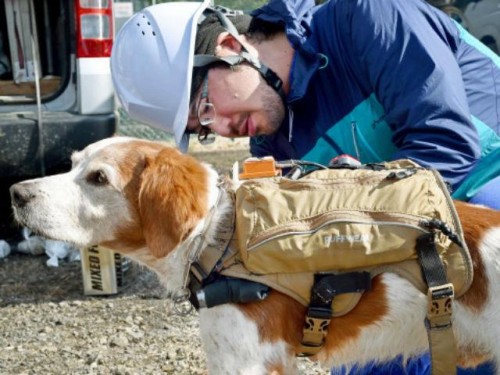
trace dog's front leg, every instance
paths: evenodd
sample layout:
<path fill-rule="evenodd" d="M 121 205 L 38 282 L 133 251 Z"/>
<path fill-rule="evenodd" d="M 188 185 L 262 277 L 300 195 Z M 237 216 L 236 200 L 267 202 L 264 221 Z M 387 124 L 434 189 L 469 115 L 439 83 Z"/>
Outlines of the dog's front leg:
<path fill-rule="evenodd" d="M 200 309 L 200 327 L 202 339 L 207 358 L 208 367 L 210 375 L 221 375 L 225 374 L 232 375 L 238 374 L 243 375 L 296 374 L 295 359 L 284 341 L 278 340 L 271 342 L 263 342 L 259 333 L 259 328 L 256 323 L 247 316 L 235 305 L 227 304 L 215 307 Z"/>

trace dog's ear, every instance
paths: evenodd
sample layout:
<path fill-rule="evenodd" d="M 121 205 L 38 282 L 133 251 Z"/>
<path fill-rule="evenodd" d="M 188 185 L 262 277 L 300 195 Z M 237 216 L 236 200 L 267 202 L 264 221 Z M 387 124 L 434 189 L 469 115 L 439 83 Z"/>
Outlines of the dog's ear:
<path fill-rule="evenodd" d="M 168 148 L 161 151 L 154 157 L 146 157 L 145 168 L 141 176 L 141 185 L 139 193 L 139 208 L 145 240 L 153 256 L 160 258 L 164 257 L 186 238 L 199 220 L 205 216 L 207 211 L 208 178 L 206 169 L 200 163 L 190 156 L 183 155 L 175 149 Z"/>

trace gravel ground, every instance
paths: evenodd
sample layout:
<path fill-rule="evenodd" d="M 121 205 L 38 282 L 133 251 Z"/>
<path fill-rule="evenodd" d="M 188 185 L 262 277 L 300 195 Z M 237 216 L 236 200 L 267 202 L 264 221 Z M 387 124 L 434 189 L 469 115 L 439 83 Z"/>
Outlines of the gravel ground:
<path fill-rule="evenodd" d="M 61 262 L 58 268 L 47 267 L 47 256 L 30 256 L 14 252 L 8 257 L 0 260 L 0 374 L 44 375 L 49 374 L 206 374 L 206 364 L 200 341 L 197 313 L 186 316 L 177 315 L 172 304 L 165 296 L 153 273 L 137 265 L 132 264 L 124 277 L 125 284 L 117 295 L 102 297 L 90 297 L 83 294 L 80 266 L 79 262 Z M 202 149 L 194 141 L 190 151 L 195 157 L 213 164 L 221 172 L 227 172 L 235 160 L 242 160 L 249 155 L 244 142 L 225 140 L 211 147 Z M 122 123 L 121 134 L 152 139 L 169 140 L 164 135 L 149 128 Z M 299 366 L 304 374 L 317 375 L 329 372 L 304 359 L 299 359 Z"/>
<path fill-rule="evenodd" d="M 0 374 L 204 374 L 205 360 L 198 335 L 198 322 L 195 314 L 183 317 L 176 314 L 170 301 L 164 298 L 154 274 L 135 265 L 125 274 L 126 284 L 117 295 L 105 297 L 85 297 L 82 292 L 80 266 L 78 262 L 63 263 L 57 268 L 49 268 L 45 265 L 46 257 L 15 255 L 3 261 L 1 265 L 3 270 L 1 278 L 0 325 L 1 329 L 0 348 Z"/>

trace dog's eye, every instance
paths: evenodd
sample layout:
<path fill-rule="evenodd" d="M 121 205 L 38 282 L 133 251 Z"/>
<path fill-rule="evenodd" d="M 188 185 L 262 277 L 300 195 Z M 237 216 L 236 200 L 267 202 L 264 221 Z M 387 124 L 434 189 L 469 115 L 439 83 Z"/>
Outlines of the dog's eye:
<path fill-rule="evenodd" d="M 99 186 L 105 185 L 109 182 L 108 181 L 106 174 L 101 170 L 97 170 L 97 171 L 92 172 L 87 175 L 87 179 L 88 183 Z"/>

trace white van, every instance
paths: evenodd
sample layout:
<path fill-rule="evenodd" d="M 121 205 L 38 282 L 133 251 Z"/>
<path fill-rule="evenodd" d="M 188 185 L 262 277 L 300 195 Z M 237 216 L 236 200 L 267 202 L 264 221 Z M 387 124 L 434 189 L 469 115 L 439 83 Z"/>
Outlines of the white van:
<path fill-rule="evenodd" d="M 62 171 L 70 167 L 70 154 L 97 140 L 113 135 L 117 129 L 118 119 L 116 112 L 114 94 L 109 65 L 109 61 L 113 40 L 113 0 L 0 0 L 0 214 L 10 211 L 6 190 L 10 184 L 18 180 Z"/>

